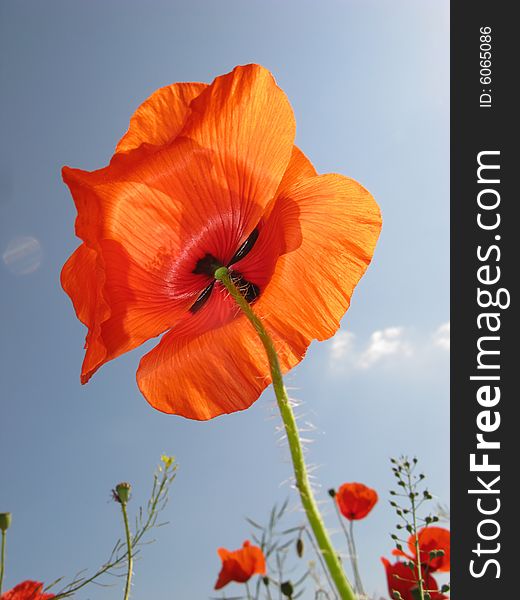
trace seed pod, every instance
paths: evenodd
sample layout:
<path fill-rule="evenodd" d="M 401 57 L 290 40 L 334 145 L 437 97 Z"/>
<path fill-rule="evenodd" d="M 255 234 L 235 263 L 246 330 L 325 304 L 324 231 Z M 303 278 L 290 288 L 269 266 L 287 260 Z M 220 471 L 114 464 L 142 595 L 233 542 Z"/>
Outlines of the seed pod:
<path fill-rule="evenodd" d="M 290 599 L 291 599 L 294 592 L 293 586 L 292 585 L 290 581 L 287 581 L 282 583 L 280 588 L 283 595 Z"/>
<path fill-rule="evenodd" d="M 122 482 L 117 484 L 113 492 L 114 499 L 118 502 L 122 504 L 126 504 L 129 500 L 130 496 L 131 486 L 128 482 Z"/>
<path fill-rule="evenodd" d="M 10 527 L 12 520 L 12 516 L 10 512 L 5 512 L 7 513 L 0 513 L 0 529 L 3 533 L 4 532 Z"/>

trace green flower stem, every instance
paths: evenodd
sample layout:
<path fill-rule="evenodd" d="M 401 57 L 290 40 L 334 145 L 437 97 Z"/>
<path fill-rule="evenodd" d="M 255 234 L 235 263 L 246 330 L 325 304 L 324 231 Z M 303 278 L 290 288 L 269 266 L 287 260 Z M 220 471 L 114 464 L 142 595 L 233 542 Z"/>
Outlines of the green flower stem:
<path fill-rule="evenodd" d="M 267 592 L 268 600 L 273 600 L 272 595 L 270 589 L 270 583 L 266 588 Z"/>
<path fill-rule="evenodd" d="M 337 517 L 346 539 L 348 547 L 349 556 L 353 572 L 356 592 L 363 597 L 366 596 L 360 575 L 358 565 L 358 557 L 354 539 L 353 526 L 353 520 L 350 520 L 349 529 L 348 531 L 345 525 L 344 519 L 340 513 L 336 499 L 333 497 L 333 501 Z"/>
<path fill-rule="evenodd" d="M 284 383 L 278 357 L 271 339 L 260 320 L 230 278 L 228 268 L 221 267 L 216 270 L 214 275 L 226 288 L 232 297 L 254 327 L 267 353 L 275 394 L 287 436 L 294 469 L 296 484 L 300 494 L 301 500 L 316 541 L 341 600 L 355 600 L 355 596 L 351 586 L 346 577 L 337 553 L 334 549 L 325 527 L 313 495 L 309 481 L 298 430 L 295 418 Z"/>
<path fill-rule="evenodd" d="M 2 530 L 1 535 L 1 542 L 0 565 L 0 594 L 1 596 L 4 575 L 5 569 L 5 565 L 6 543 L 6 531 Z"/>
<path fill-rule="evenodd" d="M 349 530 L 352 549 L 352 565 L 358 594 L 366 598 L 366 595 L 360 574 L 359 569 L 358 556 L 355 542 L 354 531 L 354 522 L 352 519 L 350 522 Z"/>
<path fill-rule="evenodd" d="M 127 549 L 128 554 L 127 565 L 127 572 L 124 597 L 124 600 L 128 600 L 129 599 L 133 568 L 133 564 L 132 543 L 129 525 L 127 510 L 126 506 L 126 502 L 121 502 L 121 506 L 125 530 Z"/>
<path fill-rule="evenodd" d="M 413 521 L 414 542 L 416 561 L 419 595 L 420 600 L 424 600 L 425 594 L 420 553 L 420 548 L 417 524 L 417 509 L 415 499 L 415 495 L 410 471 L 409 469 L 407 474 L 408 478 L 408 486 L 411 491 L 410 496 L 412 517 Z"/>
<path fill-rule="evenodd" d="M 252 597 L 250 589 L 247 581 L 246 580 L 245 585 L 247 596 L 247 600 L 253 600 Z"/>

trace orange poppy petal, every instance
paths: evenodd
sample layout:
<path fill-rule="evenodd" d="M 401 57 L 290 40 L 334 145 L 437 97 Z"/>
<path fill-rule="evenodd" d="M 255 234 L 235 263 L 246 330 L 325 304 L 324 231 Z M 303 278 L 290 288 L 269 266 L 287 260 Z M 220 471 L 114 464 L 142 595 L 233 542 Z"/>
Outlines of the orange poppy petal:
<path fill-rule="evenodd" d="M 85 346 L 87 350 L 82 369 L 82 382 L 86 382 L 86 374 L 97 365 L 101 364 L 105 358 L 107 353 L 105 345 L 100 342 L 101 324 L 110 316 L 110 309 L 102 294 L 102 289 L 104 278 L 104 272 L 102 268 L 98 268 L 98 254 L 95 250 L 88 248 L 85 243 L 78 247 L 65 264 L 61 273 L 61 283 L 64 290 L 71 299 L 78 318 L 88 329 Z"/>
<path fill-rule="evenodd" d="M 190 102 L 206 88 L 208 84 L 200 83 L 176 83 L 158 89 L 144 102 L 140 105 L 131 118 L 128 131 L 121 139 L 116 148 L 116 153 L 126 153 L 145 143 L 157 146 L 163 145 L 175 138 L 184 126 L 188 112 Z"/>
<path fill-rule="evenodd" d="M 232 553 L 228 550 L 224 548 L 219 548 L 218 547 L 217 552 L 222 561 L 224 561 L 229 558 Z"/>
<path fill-rule="evenodd" d="M 317 172 L 311 162 L 307 157 L 297 146 L 293 146 L 290 162 L 284 174 L 277 191 L 277 197 L 283 194 L 293 186 L 303 179 L 316 176 Z"/>
<path fill-rule="evenodd" d="M 285 191 L 277 201 L 273 213 L 278 210 L 284 213 L 284 234 L 290 238 L 289 251 L 279 258 L 271 280 L 255 306 L 256 313 L 264 319 L 268 329 L 280 346 L 285 348 L 285 355 L 298 357 L 296 362 L 282 358 L 284 369 L 289 369 L 302 359 L 308 346 L 313 339 L 325 340 L 337 331 L 341 319 L 349 307 L 353 290 L 369 265 L 381 228 L 381 217 L 378 205 L 368 191 L 355 181 L 340 175 L 332 174 L 303 179 Z"/>
<path fill-rule="evenodd" d="M 223 548 L 218 548 L 218 553 L 222 561 L 222 567 L 215 585 L 215 589 L 220 589 L 232 581 L 243 583 L 247 581 L 255 574 L 265 574 L 266 570 L 265 558 L 260 547 L 251 545 L 247 540 L 243 543 L 243 547 L 234 551 L 229 551 Z"/>
<path fill-rule="evenodd" d="M 224 561 L 216 583 L 214 589 L 216 590 L 220 589 L 231 582 L 243 583 L 249 580 L 251 576 L 251 574 L 244 570 L 240 560 L 235 556 L 238 552 L 232 552 L 229 557 Z"/>
<path fill-rule="evenodd" d="M 421 562 L 429 565 L 430 571 L 450 572 L 450 530 L 442 527 L 432 526 L 427 526 L 418 531 L 421 558 Z M 413 536 L 410 536 L 408 544 L 411 553 L 415 555 L 415 540 Z M 445 555 L 431 559 L 429 553 L 434 550 L 443 550 Z"/>
<path fill-rule="evenodd" d="M 293 112 L 285 93 L 278 87 L 271 73 L 259 65 L 252 64 L 236 67 L 232 72 L 216 78 L 190 105 L 191 112 L 181 136 L 189 137 L 203 148 L 213 150 L 217 159 L 214 165 L 215 180 L 226 190 L 235 210 L 239 210 L 243 203 L 253 203 L 264 209 L 273 199 L 291 158 L 296 127 Z"/>
<path fill-rule="evenodd" d="M 82 381 L 86 382 L 100 365 L 160 334 L 173 325 L 185 312 L 197 294 L 197 289 L 179 292 L 172 283 L 171 272 L 183 244 L 179 222 L 182 218 L 182 207 L 173 204 L 170 197 L 141 183 L 122 181 L 105 174 L 104 183 L 90 184 L 91 174 L 66 168 L 63 175 L 71 189 L 78 208 L 78 230 L 88 245 L 88 257 L 84 249 L 63 268 L 62 285 L 72 299 L 78 311 L 78 303 L 83 303 L 82 313 L 88 314 L 89 319 L 77 314 L 89 328 L 87 339 L 87 351 L 82 371 Z M 89 276 L 85 277 L 82 271 L 88 271 Z"/>
<path fill-rule="evenodd" d="M 163 412 L 198 420 L 206 420 L 225 413 L 230 413 L 248 408 L 271 382 L 266 354 L 251 325 L 244 315 L 240 316 L 222 327 L 199 333 L 193 333 L 189 323 L 165 334 L 158 345 L 141 359 L 137 375 L 137 383 L 144 396 L 153 407 Z"/>
<path fill-rule="evenodd" d="M 215 590 L 219 590 L 234 580 L 233 573 L 229 568 L 222 567 L 221 571 L 220 571 L 216 582 L 214 588 Z"/>
<path fill-rule="evenodd" d="M 413 561 L 415 556 L 406 554 L 405 552 L 396 548 L 394 548 L 391 553 L 394 556 L 399 557 L 406 558 Z"/>
<path fill-rule="evenodd" d="M 251 576 L 254 574 L 265 574 L 266 568 L 265 557 L 260 547 L 251 545 L 249 541 L 243 543 L 243 547 L 240 551 L 240 562 L 244 571 Z"/>

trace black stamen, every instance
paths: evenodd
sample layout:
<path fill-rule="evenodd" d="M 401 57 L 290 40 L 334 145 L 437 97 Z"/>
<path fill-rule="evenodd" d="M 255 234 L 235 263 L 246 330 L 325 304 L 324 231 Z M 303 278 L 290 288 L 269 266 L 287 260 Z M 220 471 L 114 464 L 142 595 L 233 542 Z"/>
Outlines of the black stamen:
<path fill-rule="evenodd" d="M 250 252 L 259 236 L 259 232 L 258 228 L 255 228 L 244 243 L 241 246 L 235 254 L 228 265 L 229 266 L 237 262 L 242 259 Z"/>
<path fill-rule="evenodd" d="M 201 293 L 193 305 L 191 306 L 190 311 L 191 313 L 195 313 L 199 311 L 208 300 L 213 288 L 215 282 L 210 283 Z"/>
<path fill-rule="evenodd" d="M 260 288 L 255 284 L 248 281 L 238 272 L 231 270 L 231 277 L 233 282 L 237 286 L 248 303 L 254 302 L 260 294 Z M 213 277 L 217 269 L 224 266 L 219 259 L 208 253 L 202 258 L 198 260 L 195 267 L 192 272 L 196 274 L 201 274 Z M 228 267 L 244 258 L 250 252 L 258 238 L 259 232 L 258 228 L 255 228 L 230 261 Z M 213 289 L 215 281 L 212 281 L 200 294 L 189 310 L 192 314 L 198 312 L 205 304 L 208 300 Z"/>
<path fill-rule="evenodd" d="M 213 277 L 216 270 L 224 265 L 216 258 L 212 254 L 207 254 L 201 259 L 199 259 L 192 273 L 199 274 L 209 275 L 207 276 Z"/>

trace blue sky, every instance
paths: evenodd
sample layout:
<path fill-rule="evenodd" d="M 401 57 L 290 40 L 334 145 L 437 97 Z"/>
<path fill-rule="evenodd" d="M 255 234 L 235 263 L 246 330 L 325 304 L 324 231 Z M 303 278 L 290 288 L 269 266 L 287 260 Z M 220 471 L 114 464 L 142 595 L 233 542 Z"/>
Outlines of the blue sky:
<path fill-rule="evenodd" d="M 361 481 L 378 490 L 381 500 L 369 518 L 359 524 L 358 547 L 365 584 L 369 591 L 387 597 L 384 573 L 378 557 L 391 553 L 390 533 L 396 521 L 386 501 L 392 481 L 388 457 L 416 453 L 440 502 L 449 503 L 449 288 L 449 9 L 447 1 L 238 1 L 5 1 L 0 4 L 1 145 L 0 152 L 0 277 L 2 407 L 0 414 L 0 509 L 14 512 L 8 543 L 7 588 L 26 578 L 47 581 L 101 564 L 121 531 L 117 507 L 109 501 L 109 490 L 121 479 L 134 483 L 134 507 L 145 500 L 154 467 L 163 451 L 177 456 L 180 468 L 165 516 L 171 524 L 157 532 L 157 542 L 145 549 L 136 571 L 133 599 L 196 600 L 210 597 L 219 568 L 216 547 L 237 548 L 250 534 L 244 516 L 266 521 L 272 504 L 289 496 L 295 509 L 299 503 L 287 482 L 290 472 L 286 447 L 277 443 L 273 392 L 268 389 L 250 410 L 201 424 L 155 412 L 140 395 L 134 380 L 138 361 L 153 342 L 105 366 L 86 387 L 78 383 L 85 333 L 59 283 L 60 267 L 79 242 L 73 234 L 74 206 L 59 173 L 64 164 L 91 170 L 106 165 L 136 106 L 158 87 L 177 81 L 209 81 L 239 64 L 257 61 L 271 70 L 293 105 L 297 122 L 297 142 L 321 172 L 340 172 L 361 181 L 374 195 L 383 210 L 384 226 L 374 261 L 355 294 L 339 335 L 330 341 L 312 345 L 306 360 L 286 378 L 292 394 L 303 403 L 299 410 L 315 427 L 307 456 L 324 491 L 347 481 Z M 120 588 L 92 588 L 77 598 L 115 600 L 122 597 Z M 328 523 L 337 527 L 329 508 Z"/>

